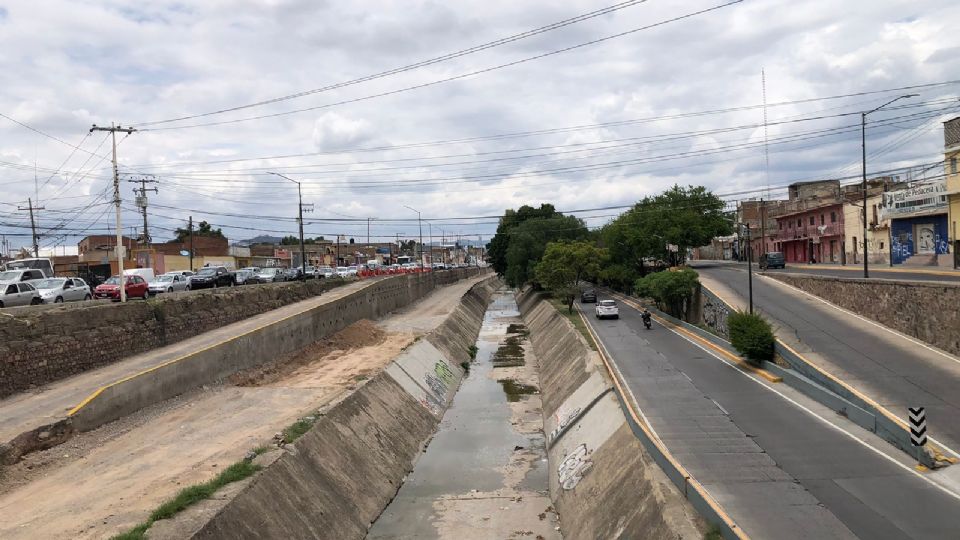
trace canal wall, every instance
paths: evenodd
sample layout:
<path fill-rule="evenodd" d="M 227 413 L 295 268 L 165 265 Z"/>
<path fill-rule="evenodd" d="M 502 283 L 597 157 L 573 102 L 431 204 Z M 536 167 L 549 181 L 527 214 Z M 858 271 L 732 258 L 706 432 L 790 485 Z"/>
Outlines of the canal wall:
<path fill-rule="evenodd" d="M 265 466 L 260 472 L 169 520 L 157 521 L 146 535 L 152 539 L 318 538 L 323 539 L 360 539 L 392 499 L 436 429 L 464 374 L 460 364 L 469 360 L 491 296 L 501 283 L 493 276 L 469 288 L 452 314 L 437 328 L 404 350 L 387 368 L 330 409 L 295 443 L 259 456 L 256 462 Z"/>
<path fill-rule="evenodd" d="M 544 423 L 548 452 L 551 497 L 560 516 L 562 533 L 566 539 L 610 538 L 679 539 L 702 539 L 706 524 L 654 461 L 631 429 L 600 360 L 575 327 L 538 293 L 527 290 L 518 296 L 520 311 L 528 328 L 539 366 Z"/>

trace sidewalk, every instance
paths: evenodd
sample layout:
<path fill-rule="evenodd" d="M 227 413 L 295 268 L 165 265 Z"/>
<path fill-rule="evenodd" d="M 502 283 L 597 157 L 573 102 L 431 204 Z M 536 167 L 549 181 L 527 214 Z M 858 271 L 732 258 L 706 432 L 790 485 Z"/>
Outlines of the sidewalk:
<path fill-rule="evenodd" d="M 191 352 L 210 347 L 221 342 L 333 301 L 374 284 L 378 280 L 366 280 L 338 287 L 320 296 L 282 307 L 164 347 L 133 356 L 113 364 L 58 381 L 35 391 L 15 395 L 0 401 L 0 443 L 6 443 L 22 433 L 66 418 L 69 412 L 99 388 L 173 360 Z"/>

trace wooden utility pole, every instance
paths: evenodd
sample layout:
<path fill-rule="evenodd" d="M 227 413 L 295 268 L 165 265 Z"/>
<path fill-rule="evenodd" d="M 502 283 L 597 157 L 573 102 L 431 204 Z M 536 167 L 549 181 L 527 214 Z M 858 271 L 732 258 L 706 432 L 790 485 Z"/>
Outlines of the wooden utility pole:
<path fill-rule="evenodd" d="M 124 270 L 123 260 L 125 255 L 125 247 L 122 240 L 121 211 L 121 202 L 119 186 L 119 177 L 117 161 L 116 139 L 115 136 L 118 131 L 123 132 L 129 135 L 137 130 L 130 128 L 124 128 L 111 124 L 111 127 L 99 127 L 95 125 L 91 127 L 90 132 L 99 131 L 105 131 L 110 132 L 112 140 L 112 158 L 114 189 L 114 199 L 116 214 L 117 259 L 118 263 L 119 287 L 119 295 L 121 303 L 126 301 Z"/>

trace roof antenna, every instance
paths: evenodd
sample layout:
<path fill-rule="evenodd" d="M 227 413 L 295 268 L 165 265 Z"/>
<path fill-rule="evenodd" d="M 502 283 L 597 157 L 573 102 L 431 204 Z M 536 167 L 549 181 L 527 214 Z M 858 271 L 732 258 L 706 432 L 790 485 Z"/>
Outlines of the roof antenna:
<path fill-rule="evenodd" d="M 765 166 L 766 182 L 766 197 L 768 201 L 770 198 L 769 156 L 768 141 L 768 128 L 767 103 L 765 77 L 765 69 L 761 67 L 763 106 L 764 141 Z"/>

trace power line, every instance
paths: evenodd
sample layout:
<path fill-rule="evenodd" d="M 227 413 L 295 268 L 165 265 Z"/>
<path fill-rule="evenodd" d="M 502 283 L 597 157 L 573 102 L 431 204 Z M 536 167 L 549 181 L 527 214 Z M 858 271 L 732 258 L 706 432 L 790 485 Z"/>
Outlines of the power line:
<path fill-rule="evenodd" d="M 237 119 L 178 126 L 153 128 L 145 128 L 141 131 L 154 131 L 183 129 L 231 124 L 276 117 L 323 109 L 346 104 L 359 102 L 420 89 L 475 76 L 559 54 L 640 32 L 728 7 L 742 2 L 744 0 L 732 0 L 726 3 L 675 17 L 626 31 L 529 57 L 481 69 L 458 75 L 402 88 L 318 106 Z"/>
<path fill-rule="evenodd" d="M 643 3 L 648 0 L 630 0 L 553 23 L 537 28 L 457 51 L 404 66 L 350 80 L 318 88 L 256 102 L 249 104 L 231 107 L 203 113 L 162 120 L 136 123 L 134 125 L 146 126 L 162 124 L 204 117 L 247 109 L 302 97 L 367 82 L 439 63 L 538 35 Z"/>

